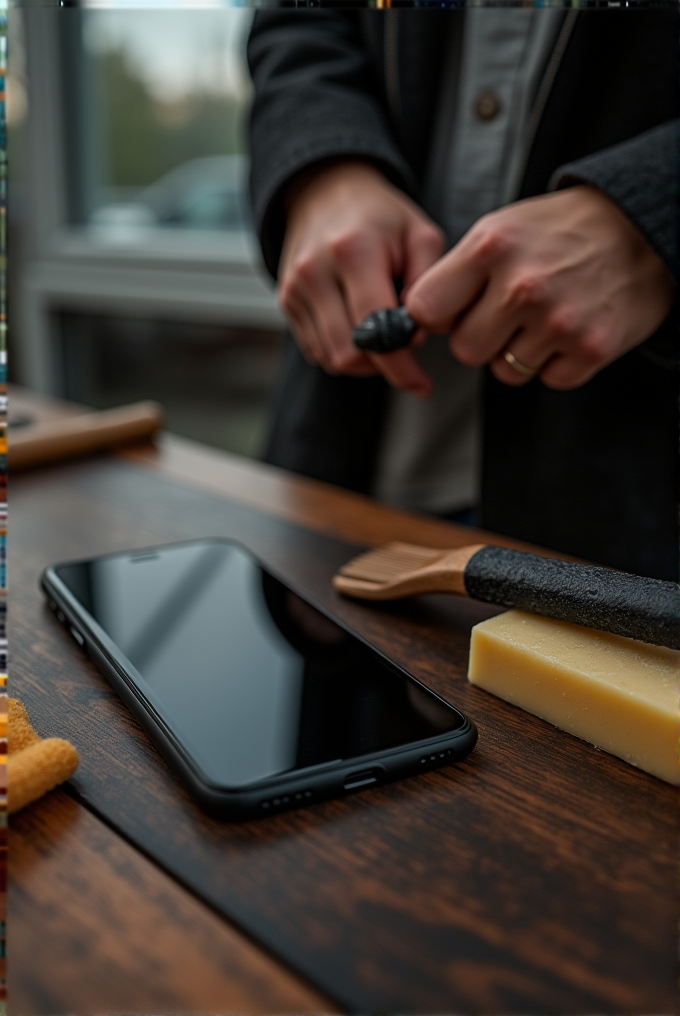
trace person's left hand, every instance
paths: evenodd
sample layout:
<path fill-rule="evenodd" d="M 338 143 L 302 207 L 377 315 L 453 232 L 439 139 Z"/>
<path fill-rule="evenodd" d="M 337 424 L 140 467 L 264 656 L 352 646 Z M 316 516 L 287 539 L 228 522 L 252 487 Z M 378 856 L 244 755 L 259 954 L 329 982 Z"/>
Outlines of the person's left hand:
<path fill-rule="evenodd" d="M 498 380 L 513 385 L 524 384 L 536 373 L 549 388 L 564 389 L 580 386 L 602 368 L 649 337 L 666 318 L 674 301 L 674 284 L 668 268 L 624 213 L 605 194 L 590 186 L 578 185 L 547 195 L 516 202 L 481 218 L 453 249 L 422 274 L 404 295 L 404 303 L 416 322 L 436 333 L 449 332 L 452 355 L 470 367 L 489 363 Z"/>

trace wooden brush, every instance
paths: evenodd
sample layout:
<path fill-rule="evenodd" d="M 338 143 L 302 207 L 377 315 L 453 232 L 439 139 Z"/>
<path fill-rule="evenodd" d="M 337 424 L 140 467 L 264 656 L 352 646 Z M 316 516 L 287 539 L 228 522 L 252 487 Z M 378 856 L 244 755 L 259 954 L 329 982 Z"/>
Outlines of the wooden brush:
<path fill-rule="evenodd" d="M 542 557 L 501 547 L 479 544 L 445 551 L 402 543 L 393 543 L 354 558 L 341 568 L 333 579 L 333 586 L 343 594 L 363 599 L 390 600 L 421 593 L 452 592 L 486 602 L 527 611 L 680 650 L 680 587 L 675 583 Z"/>
<path fill-rule="evenodd" d="M 131 441 L 148 438 L 163 425 L 163 409 L 157 402 L 144 401 L 121 407 L 102 411 L 87 412 L 25 427 L 10 433 L 8 456 L 9 467 L 13 471 L 29 468 L 51 462 L 108 448 Z"/>

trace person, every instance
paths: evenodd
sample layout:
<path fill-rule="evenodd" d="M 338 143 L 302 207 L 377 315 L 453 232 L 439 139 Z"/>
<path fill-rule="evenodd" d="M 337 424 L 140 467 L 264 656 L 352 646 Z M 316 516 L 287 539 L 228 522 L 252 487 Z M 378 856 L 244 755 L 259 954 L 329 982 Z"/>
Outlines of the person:
<path fill-rule="evenodd" d="M 677 11 L 611 11 L 471 9 L 464 11 L 260 11 L 255 18 L 248 46 L 254 89 L 251 136 L 253 207 L 265 263 L 274 277 L 296 341 L 287 350 L 267 458 L 275 464 L 402 503 L 443 512 L 477 496 L 474 484 L 480 429 L 474 409 L 483 401 L 479 523 L 489 529 L 623 569 L 663 578 L 678 578 L 677 425 L 678 366 L 673 311 L 676 274 Z M 395 306 L 400 298 L 422 328 L 413 347 L 387 356 L 361 354 L 351 345 L 351 327 L 379 306 Z M 426 330 L 451 336 L 423 344 Z"/>

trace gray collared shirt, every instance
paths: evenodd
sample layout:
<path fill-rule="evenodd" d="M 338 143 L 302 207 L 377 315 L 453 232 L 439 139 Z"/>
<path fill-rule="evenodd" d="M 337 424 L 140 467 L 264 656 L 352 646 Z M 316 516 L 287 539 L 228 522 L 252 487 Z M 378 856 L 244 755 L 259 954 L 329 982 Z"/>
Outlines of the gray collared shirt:
<path fill-rule="evenodd" d="M 429 176 L 425 186 L 424 205 L 446 232 L 449 246 L 453 246 L 481 216 L 516 199 L 524 166 L 524 141 L 534 99 L 564 19 L 562 10 L 526 8 L 467 8 L 461 41 L 452 38 L 450 67 L 443 80 Z M 444 512 L 477 503 L 480 448 L 480 398 L 481 370 L 465 367 L 451 356 L 445 336 L 433 336 L 417 356 L 436 382 L 434 395 L 425 402 L 402 392 L 391 392 L 387 422 L 379 457 L 374 492 L 379 499 L 404 508 Z"/>

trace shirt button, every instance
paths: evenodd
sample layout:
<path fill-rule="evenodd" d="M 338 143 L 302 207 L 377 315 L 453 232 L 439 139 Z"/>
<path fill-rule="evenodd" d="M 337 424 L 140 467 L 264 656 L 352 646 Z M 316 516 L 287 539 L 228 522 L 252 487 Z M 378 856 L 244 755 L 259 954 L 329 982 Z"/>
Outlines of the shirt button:
<path fill-rule="evenodd" d="M 478 118 L 482 120 L 491 120 L 500 112 L 501 104 L 497 96 L 490 92 L 482 92 L 476 99 L 474 103 L 474 110 Z"/>

